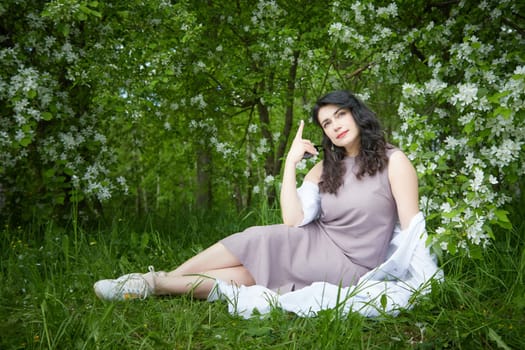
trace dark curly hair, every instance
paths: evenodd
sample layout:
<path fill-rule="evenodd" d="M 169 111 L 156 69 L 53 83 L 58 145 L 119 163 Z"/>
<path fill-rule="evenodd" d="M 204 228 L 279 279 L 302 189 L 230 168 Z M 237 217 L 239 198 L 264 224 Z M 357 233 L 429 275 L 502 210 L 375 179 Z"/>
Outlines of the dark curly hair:
<path fill-rule="evenodd" d="M 322 128 L 318 119 L 318 114 L 321 107 L 328 105 L 335 105 L 350 111 L 359 130 L 360 136 L 360 151 L 356 158 L 357 169 L 356 176 L 359 180 L 366 174 L 371 176 L 384 169 L 388 163 L 388 159 L 386 152 L 389 146 L 386 141 L 379 121 L 374 113 L 359 99 L 348 91 L 342 90 L 329 93 L 318 100 L 312 111 L 312 118 L 315 123 Z M 323 131 L 323 135 L 322 146 L 324 150 L 323 171 L 319 185 L 320 191 L 336 194 L 338 189 L 342 184 L 346 168 L 343 160 L 346 154 L 345 148 L 335 146 Z"/>

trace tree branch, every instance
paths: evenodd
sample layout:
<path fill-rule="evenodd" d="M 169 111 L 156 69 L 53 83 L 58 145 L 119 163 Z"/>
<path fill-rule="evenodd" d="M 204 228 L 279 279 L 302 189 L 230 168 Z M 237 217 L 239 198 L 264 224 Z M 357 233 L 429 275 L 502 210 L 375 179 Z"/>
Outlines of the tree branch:
<path fill-rule="evenodd" d="M 346 79 L 351 79 L 359 75 L 363 72 L 371 67 L 375 64 L 374 62 L 370 62 L 357 69 L 351 73 L 345 76 Z"/>

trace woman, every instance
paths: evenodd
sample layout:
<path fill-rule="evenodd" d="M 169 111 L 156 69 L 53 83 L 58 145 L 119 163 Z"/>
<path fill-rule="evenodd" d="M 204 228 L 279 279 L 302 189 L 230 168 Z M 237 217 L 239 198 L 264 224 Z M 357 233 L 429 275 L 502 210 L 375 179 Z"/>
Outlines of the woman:
<path fill-rule="evenodd" d="M 362 102 L 348 91 L 335 91 L 321 98 L 313 108 L 312 119 L 323 131 L 324 160 L 316 164 L 307 174 L 300 188 L 296 189 L 296 166 L 306 154 L 318 154 L 312 142 L 301 137 L 305 123 L 301 122 L 286 159 L 280 196 L 283 224 L 253 227 L 225 238 L 188 260 L 171 272 L 154 272 L 127 274 L 115 280 L 102 280 L 94 284 L 95 293 L 103 300 L 119 300 L 133 298 L 145 298 L 151 295 L 178 295 L 190 293 L 197 298 L 207 298 L 217 279 L 237 285 L 262 285 L 274 290 L 287 291 L 301 288 L 317 281 L 321 281 L 348 286 L 356 283 L 361 276 L 384 261 L 395 223 L 399 221 L 402 229 L 407 228 L 412 218 L 419 212 L 417 176 L 413 166 L 403 152 L 386 143 L 376 115 Z"/>

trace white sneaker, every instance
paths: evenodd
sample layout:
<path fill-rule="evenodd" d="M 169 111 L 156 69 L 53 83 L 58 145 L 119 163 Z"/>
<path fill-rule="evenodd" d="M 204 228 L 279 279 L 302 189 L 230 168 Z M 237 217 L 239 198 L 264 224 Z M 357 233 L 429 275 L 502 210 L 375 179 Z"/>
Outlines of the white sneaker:
<path fill-rule="evenodd" d="M 132 273 L 121 276 L 117 279 L 107 279 L 98 281 L 93 285 L 95 293 L 100 299 L 108 301 L 115 301 L 135 299 L 144 299 L 153 294 L 154 288 L 156 286 L 150 286 L 144 277 L 142 273 Z M 148 270 L 154 274 L 154 270 L 151 265 Z"/>

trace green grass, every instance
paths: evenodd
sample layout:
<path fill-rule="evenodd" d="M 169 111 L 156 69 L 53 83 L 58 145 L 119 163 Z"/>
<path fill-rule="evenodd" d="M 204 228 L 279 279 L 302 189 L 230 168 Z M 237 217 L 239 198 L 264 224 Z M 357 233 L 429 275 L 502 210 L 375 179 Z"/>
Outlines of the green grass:
<path fill-rule="evenodd" d="M 225 235 L 256 223 L 266 223 L 278 218 L 274 211 L 267 209 L 261 216 L 237 214 L 179 216 L 161 220 L 152 218 L 144 224 L 132 223 L 129 218 L 115 218 L 108 228 L 88 229 L 73 228 L 63 229 L 51 224 L 39 231 L 23 228 L 3 227 L 0 235 L 2 288 L 0 292 L 0 349 L 482 349 L 525 349 L 525 254 L 524 250 L 525 230 L 522 217 L 514 217 L 515 229 L 486 250 L 482 259 L 475 260 L 464 257 L 448 257 L 442 263 L 447 276 L 444 283 L 434 285 L 431 294 L 421 300 L 413 310 L 403 312 L 395 318 L 387 315 L 369 320 L 353 313 L 343 318 L 335 311 L 324 311 L 314 318 L 301 318 L 277 309 L 265 317 L 246 320 L 229 315 L 226 303 L 198 301 L 186 297 L 168 298 L 153 298 L 143 301 L 108 303 L 98 300 L 92 290 L 93 283 L 99 278 L 107 278 L 134 271 L 145 271 L 150 264 L 160 269 L 169 269 Z"/>

